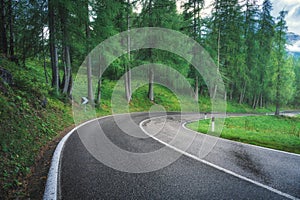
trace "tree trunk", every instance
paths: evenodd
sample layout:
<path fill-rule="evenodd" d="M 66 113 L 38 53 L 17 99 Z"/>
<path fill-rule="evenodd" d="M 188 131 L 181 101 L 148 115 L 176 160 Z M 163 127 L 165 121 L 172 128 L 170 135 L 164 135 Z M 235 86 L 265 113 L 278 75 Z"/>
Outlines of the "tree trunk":
<path fill-rule="evenodd" d="M 128 0 L 127 1 L 127 35 L 127 45 L 128 61 L 125 65 L 125 94 L 127 102 L 130 102 L 131 100 L 131 80 L 130 63 L 129 65 L 131 57 L 130 52 L 130 8 L 129 10 L 130 5 L 130 1 Z"/>
<path fill-rule="evenodd" d="M 62 89 L 64 94 L 68 94 L 69 95 L 68 93 L 70 85 L 71 71 L 71 66 L 70 49 L 68 40 L 69 36 L 67 28 L 68 24 L 68 17 L 69 13 L 68 13 L 67 9 L 63 8 L 60 9 L 61 27 L 63 35 L 62 43 L 63 45 L 63 53 L 64 71 L 64 81 Z"/>
<path fill-rule="evenodd" d="M 149 72 L 149 84 L 148 97 L 150 101 L 154 101 L 154 90 L 153 86 L 154 88 L 153 82 L 154 84 L 154 71 L 153 67 L 150 67 Z"/>
<path fill-rule="evenodd" d="M 234 88 L 235 88 L 233 84 L 232 83 L 231 88 L 229 96 L 231 97 L 229 97 L 231 102 L 233 100 L 233 96 Z"/>
<path fill-rule="evenodd" d="M 43 58 L 43 64 L 45 79 L 47 86 L 49 82 L 48 77 L 46 66 L 46 54 L 44 44 L 45 44 L 44 41 L 44 36 L 45 38 L 44 34 L 44 30 L 42 30 L 42 44 Z"/>
<path fill-rule="evenodd" d="M 102 83 L 101 78 L 99 78 L 97 86 L 97 94 L 96 103 L 99 107 L 100 106 L 101 98 L 101 87 Z"/>
<path fill-rule="evenodd" d="M 129 95 L 128 102 L 130 102 L 132 97 L 131 84 L 131 69 L 130 64 L 131 58 L 131 54 L 130 50 L 131 52 L 130 44 L 131 46 L 130 30 L 130 11 L 129 7 L 130 3 L 130 0 L 128 0 L 128 4 L 127 19 L 127 25 L 128 35 L 127 44 L 128 60 L 128 91 Z"/>
<path fill-rule="evenodd" d="M 94 98 L 92 86 L 92 62 L 91 57 L 92 56 L 88 55 L 87 60 L 87 71 L 88 87 L 88 98 L 90 103 L 93 103 L 94 102 Z"/>
<path fill-rule="evenodd" d="M 275 115 L 278 116 L 279 116 L 280 112 L 280 90 L 279 92 L 280 88 L 280 75 L 278 71 L 277 79 L 276 94 L 276 108 Z"/>
<path fill-rule="evenodd" d="M 278 116 L 279 116 L 280 112 L 280 106 L 279 102 L 276 102 L 276 108 L 275 115 Z"/>
<path fill-rule="evenodd" d="M 240 95 L 239 104 L 242 104 L 244 101 L 244 99 L 246 91 L 246 83 L 244 83 L 243 90 L 242 90 Z"/>
<path fill-rule="evenodd" d="M 153 86 L 154 78 L 154 71 L 153 67 L 150 67 L 148 72 L 149 78 L 148 96 L 148 97 L 150 101 L 154 101 L 154 90 Z M 149 13 L 148 11 L 149 19 L 149 27 L 153 27 L 153 23 L 151 18 L 152 16 L 152 5 L 153 1 L 151 0 L 149 0 Z M 152 50 L 150 47 L 148 51 L 149 53 L 150 62 L 153 62 L 152 54 Z"/>
<path fill-rule="evenodd" d="M 86 32 L 87 50 L 87 55 L 88 53 L 87 62 L 87 72 L 88 88 L 88 98 L 90 103 L 93 104 L 94 102 L 94 98 L 92 86 L 92 62 L 90 54 L 90 30 L 89 9 L 88 2 L 87 0 L 86 10 L 87 14 L 86 23 Z"/>
<path fill-rule="evenodd" d="M 6 25 L 5 12 L 5 5 L 4 0 L 0 0 L 0 9 L 1 15 L 0 32 L 0 49 L 1 53 L 5 55 L 6 57 L 7 55 L 8 48 L 7 39 Z"/>
<path fill-rule="evenodd" d="M 217 70 L 216 74 L 219 70 L 220 68 L 220 41 L 221 39 L 220 34 L 220 30 L 219 28 L 218 34 L 218 38 L 217 53 Z M 213 99 L 215 99 L 218 87 L 216 83 L 214 87 Z"/>
<path fill-rule="evenodd" d="M 216 97 L 217 92 L 218 88 L 218 85 L 216 83 L 214 86 L 213 97 L 214 100 Z"/>
<path fill-rule="evenodd" d="M 129 66 L 128 75 L 128 82 L 129 94 L 130 100 L 131 102 L 132 94 L 131 80 L 131 70 Z"/>
<path fill-rule="evenodd" d="M 48 1 L 49 25 L 49 35 L 50 43 L 49 41 L 50 49 L 50 54 L 52 73 L 52 88 L 53 86 L 56 90 L 57 95 L 59 92 L 59 76 L 58 61 L 57 50 L 55 42 L 55 17 L 54 8 L 52 4 L 52 0 L 50 0 Z"/>
<path fill-rule="evenodd" d="M 263 95 L 261 93 L 260 98 L 260 108 L 263 108 L 264 104 L 263 106 Z"/>
<path fill-rule="evenodd" d="M 8 11 L 9 27 L 9 31 L 10 29 L 9 36 L 10 34 L 9 41 L 9 56 L 12 58 L 14 58 L 14 37 L 13 24 L 14 18 L 13 13 L 12 0 L 9 0 L 8 3 L 9 13 Z"/>
<path fill-rule="evenodd" d="M 194 98 L 197 103 L 199 99 L 199 80 L 198 76 L 196 76 L 195 81 L 196 81 L 195 84 L 195 91 L 194 89 L 195 94 Z"/>
<path fill-rule="evenodd" d="M 70 85 L 71 71 L 71 62 L 70 55 L 69 46 L 66 46 L 65 49 L 65 63 L 66 67 L 65 76 L 65 81 L 63 91 L 63 93 L 67 94 L 69 90 Z"/>
<path fill-rule="evenodd" d="M 96 103 L 99 107 L 100 106 L 101 100 L 101 93 L 102 79 L 101 81 L 102 73 L 101 64 L 100 64 L 99 69 L 98 79 L 99 77 L 98 81 L 97 86 L 97 94 Z M 100 55 L 100 62 L 98 62 L 101 63 L 101 58 L 102 59 Z"/>
<path fill-rule="evenodd" d="M 256 105 L 257 96 L 255 95 L 253 99 L 252 108 L 255 109 Z"/>
<path fill-rule="evenodd" d="M 260 99 L 260 95 L 259 95 L 256 101 L 254 109 L 256 109 L 259 104 Z"/>
<path fill-rule="evenodd" d="M 72 73 L 70 73 L 69 85 L 67 94 L 71 97 L 72 95 L 73 84 L 73 80 Z"/>

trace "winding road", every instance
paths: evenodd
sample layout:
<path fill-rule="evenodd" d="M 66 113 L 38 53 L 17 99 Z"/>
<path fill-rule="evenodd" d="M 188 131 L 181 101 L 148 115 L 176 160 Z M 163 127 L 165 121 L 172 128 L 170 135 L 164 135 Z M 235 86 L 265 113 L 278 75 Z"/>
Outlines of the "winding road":
<path fill-rule="evenodd" d="M 186 122 L 205 117 L 201 114 L 158 113 L 134 113 L 101 118 L 85 124 L 72 131 L 60 146 L 57 162 L 57 170 L 53 162 L 48 179 L 44 199 L 191 199 L 300 199 L 300 156 L 283 152 L 253 146 L 195 133 L 195 132 L 187 129 L 183 126 Z"/>

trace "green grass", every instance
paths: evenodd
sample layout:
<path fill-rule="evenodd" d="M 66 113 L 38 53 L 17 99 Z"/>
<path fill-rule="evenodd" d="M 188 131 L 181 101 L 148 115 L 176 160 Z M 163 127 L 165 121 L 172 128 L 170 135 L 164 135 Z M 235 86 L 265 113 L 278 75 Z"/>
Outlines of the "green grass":
<path fill-rule="evenodd" d="M 207 112 L 211 111 L 211 102 L 209 98 L 204 96 L 200 97 L 198 106 L 193 102 L 191 97 L 183 97 L 177 96 L 168 89 L 159 85 L 154 85 L 154 94 L 155 98 L 154 102 L 150 102 L 147 97 L 147 92 L 148 88 L 147 84 L 138 88 L 132 95 L 132 100 L 127 108 L 124 96 L 124 89 L 120 86 L 116 86 L 117 82 L 113 81 L 104 80 L 102 84 L 101 105 L 96 108 L 96 112 L 89 106 L 87 106 L 87 112 L 84 112 L 84 106 L 80 105 L 80 96 L 73 95 L 77 103 L 73 111 L 70 103 L 66 97 L 56 95 L 54 91 L 45 81 L 43 66 L 39 61 L 30 61 L 26 63 L 26 67 L 20 67 L 4 59 L 0 59 L 0 66 L 10 71 L 13 75 L 14 85 L 10 85 L 5 84 L 0 81 L 0 117 L 1 121 L 0 132 L 0 199 L 23 197 L 27 195 L 20 193 L 22 187 L 26 187 L 23 183 L 24 178 L 30 173 L 30 168 L 34 163 L 42 147 L 52 140 L 63 130 L 74 123 L 72 112 L 77 109 L 80 111 L 80 115 L 75 120 L 77 124 L 92 118 L 112 114 L 112 91 L 116 92 L 120 96 L 116 100 L 117 109 L 114 108 L 115 113 L 139 112 L 152 110 L 165 111 L 196 111 Z M 243 113 L 244 112 L 271 112 L 267 109 L 253 110 L 248 105 L 240 105 L 235 103 L 227 102 L 227 112 Z M 85 84 L 79 84 L 79 90 L 83 92 L 77 95 L 86 94 L 86 89 Z M 41 107 L 41 102 L 46 96 L 48 103 L 46 108 Z M 86 76 L 83 76 L 81 82 L 86 81 Z M 48 73 L 52 70 L 48 68 Z M 138 83 L 131 83 L 137 85 Z"/>
<path fill-rule="evenodd" d="M 232 140 L 255 145 L 296 153 L 300 154 L 300 117 L 266 116 L 252 116 L 248 117 L 242 117 L 226 118 L 224 128 L 220 137 Z M 201 120 L 198 122 L 190 123 L 187 127 L 193 130 L 203 133 L 207 133 L 209 126 L 210 120 Z"/>
<path fill-rule="evenodd" d="M 211 101 L 209 97 L 205 96 L 200 96 L 198 105 L 194 102 L 192 97 L 190 96 L 187 97 L 177 96 L 173 93 L 169 89 L 159 85 L 154 84 L 154 94 L 155 98 L 154 102 L 150 102 L 147 97 L 148 85 L 142 86 L 135 91 L 132 96 L 132 100 L 129 105 L 129 110 L 123 109 L 115 109 L 120 113 L 135 112 L 148 111 L 153 105 L 158 104 L 164 107 L 166 111 L 174 111 L 197 112 L 211 112 Z M 104 80 L 102 84 L 102 94 L 101 107 L 97 110 L 98 115 L 102 116 L 102 113 L 111 113 L 111 100 L 113 91 L 121 96 L 121 99 L 116 101 L 116 106 L 121 105 L 128 104 L 123 97 L 124 92 L 124 88 L 118 87 L 114 88 L 117 82 L 113 81 Z M 253 109 L 249 106 L 245 104 L 240 104 L 232 102 L 227 102 L 226 112 L 233 113 L 267 113 L 272 112 L 276 109 L 274 107 Z M 131 84 L 137 84 L 136 82 Z"/>
<path fill-rule="evenodd" d="M 30 173 L 30 168 L 34 163 L 43 146 L 49 141 L 56 137 L 58 133 L 73 123 L 71 115 L 71 109 L 70 104 L 65 104 L 63 98 L 59 99 L 57 97 L 49 95 L 51 88 L 45 83 L 43 71 L 42 67 L 33 62 L 28 63 L 26 68 L 20 67 L 2 58 L 0 66 L 12 72 L 14 84 L 8 85 L 0 81 L 0 119 L 1 119 L 0 134 L 0 199 L 5 199 L 10 198 L 15 199 L 24 196 L 22 188 L 26 187 L 23 182 L 24 178 Z M 46 108 L 42 107 L 42 100 L 47 97 L 48 103 Z"/>

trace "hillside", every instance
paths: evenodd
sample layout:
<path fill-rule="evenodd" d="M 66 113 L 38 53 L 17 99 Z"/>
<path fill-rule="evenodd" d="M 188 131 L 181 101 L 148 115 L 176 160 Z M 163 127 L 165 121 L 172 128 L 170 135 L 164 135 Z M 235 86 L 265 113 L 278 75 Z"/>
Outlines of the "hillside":
<path fill-rule="evenodd" d="M 24 190 L 27 186 L 24 181 L 26 176 L 30 174 L 34 163 L 42 148 L 50 141 L 61 131 L 72 124 L 71 110 L 69 105 L 57 98 L 51 95 L 51 90 L 44 80 L 43 71 L 39 69 L 40 66 L 33 62 L 28 64 L 26 68 L 22 68 L 10 62 L 5 59 L 1 59 L 0 63 L 0 67 L 10 72 L 12 76 L 12 81 L 9 85 L 1 79 L 0 82 L 0 117 L 1 121 L 0 132 L 0 155 L 1 159 L 0 166 L 0 199 L 11 198 L 15 199 L 20 196 L 24 196 Z"/>
<path fill-rule="evenodd" d="M 27 189 L 26 177 L 30 177 L 34 172 L 33 164 L 44 154 L 40 151 L 59 135 L 62 131 L 73 124 L 72 110 L 70 102 L 67 98 L 55 96 L 53 90 L 45 81 L 44 72 L 42 66 L 39 62 L 33 61 L 28 62 L 25 67 L 21 67 L 5 59 L 1 59 L 0 64 L 0 68 L 4 69 L 10 73 L 12 77 L 12 82 L 8 84 L 4 80 L 0 79 L 0 117 L 1 121 L 0 132 L 0 155 L 2 162 L 0 162 L 0 199 L 6 199 L 3 197 L 15 198 L 19 197 L 30 196 L 30 194 L 26 194 Z M 141 87 L 133 93 L 133 98 L 129 105 L 130 112 L 147 111 L 156 103 L 163 106 L 168 111 L 176 111 L 180 110 L 180 105 L 176 97 L 166 88 L 155 84 L 155 94 L 157 97 L 155 102 L 150 102 L 147 98 L 147 86 Z M 114 81 L 104 81 L 102 88 L 103 97 L 101 107 L 97 109 L 97 116 L 107 115 L 111 114 L 111 94 L 115 85 Z M 264 109 L 252 110 L 250 106 L 229 102 L 227 105 L 227 112 L 272 112 L 268 109 Z M 210 100 L 206 97 L 201 97 L 199 101 L 199 109 L 203 112 L 208 112 L 210 109 Z M 35 175 L 40 179 L 42 175 Z M 38 189 L 43 191 L 43 188 Z"/>

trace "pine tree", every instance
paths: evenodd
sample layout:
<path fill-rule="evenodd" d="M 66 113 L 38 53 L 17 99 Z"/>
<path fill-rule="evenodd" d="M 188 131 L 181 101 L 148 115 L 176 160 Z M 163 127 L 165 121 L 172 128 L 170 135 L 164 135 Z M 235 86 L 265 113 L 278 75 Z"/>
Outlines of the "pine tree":
<path fill-rule="evenodd" d="M 245 45 L 245 61 L 247 68 L 250 84 L 248 84 L 248 86 L 247 91 L 249 95 L 247 96 L 249 104 L 252 104 L 252 106 L 255 110 L 258 100 L 259 100 L 259 93 L 260 93 L 257 89 L 259 86 L 259 81 L 257 65 L 258 61 L 258 56 L 257 54 L 258 50 L 257 35 L 258 29 L 257 31 L 259 12 L 257 2 L 256 0 L 246 0 L 245 5 L 245 25 L 244 29 Z"/>
<path fill-rule="evenodd" d="M 242 17 L 241 8 L 237 0 L 233 0 L 221 1 L 217 0 L 213 3 L 214 7 L 211 22 L 209 25 L 210 32 L 208 34 L 206 41 L 206 45 L 209 51 L 216 62 L 219 71 L 223 74 L 229 97 L 232 99 L 236 90 L 242 91 L 238 86 L 242 85 L 235 74 L 243 75 L 242 71 L 243 65 L 243 53 L 241 48 L 242 40 Z M 213 97 L 215 96 L 217 89 L 216 85 L 210 92 Z"/>
<path fill-rule="evenodd" d="M 276 108 L 275 115 L 280 115 L 280 106 L 287 103 L 288 100 L 290 100 L 294 92 L 293 84 L 295 79 L 294 69 L 292 63 L 290 59 L 286 59 L 286 51 L 285 47 L 286 43 L 286 36 L 287 28 L 285 18 L 287 14 L 287 11 L 281 11 L 277 20 L 276 29 L 275 27 L 276 34 L 275 32 L 274 48 L 273 46 L 274 51 L 273 58 L 274 56 L 273 65 L 274 69 L 273 80 L 273 84 L 275 88 L 275 102 Z"/>
<path fill-rule="evenodd" d="M 273 18 L 271 14 L 272 8 L 272 3 L 268 0 L 264 0 L 261 14 L 260 14 L 258 35 L 259 51 L 258 49 L 259 54 L 258 55 L 258 69 L 257 73 L 259 74 L 259 86 L 257 89 L 260 94 L 259 93 L 260 108 L 261 106 L 262 108 L 265 101 L 263 100 L 267 98 L 268 90 L 269 90 L 267 86 L 270 79 L 268 79 L 268 71 L 269 67 L 267 67 L 271 64 L 270 60 L 272 47 L 272 43 L 274 35 L 274 29 L 275 23 Z"/>
<path fill-rule="evenodd" d="M 298 107 L 300 106 L 300 58 L 294 58 L 295 73 L 296 77 L 296 81 L 295 83 L 296 87 L 295 96 L 293 104 Z"/>
<path fill-rule="evenodd" d="M 56 0 L 49 0 L 48 3 L 48 9 L 49 29 L 49 39 L 50 39 L 49 43 L 50 47 L 50 56 L 52 72 L 52 88 L 53 86 L 56 90 L 57 95 L 59 92 L 59 83 L 60 79 L 59 76 L 58 57 L 56 38 L 56 32 L 55 23 L 56 19 L 55 16 L 57 3 Z"/>
<path fill-rule="evenodd" d="M 187 23 L 188 24 L 184 28 L 189 35 L 197 42 L 201 42 L 201 20 L 200 13 L 203 8 L 204 4 L 204 0 L 189 0 L 188 2 L 183 5 L 184 10 L 183 15 L 184 15 L 184 19 Z M 199 80 L 200 75 L 197 71 L 197 70 L 190 66 L 190 70 L 189 75 L 190 78 L 194 79 L 194 94 L 195 92 L 194 97 L 197 102 L 198 102 L 199 96 L 198 98 L 199 92 Z M 203 85 L 203 80 L 202 83 Z"/>
<path fill-rule="evenodd" d="M 62 43 L 63 53 L 62 58 L 63 56 L 64 74 L 62 88 L 63 93 L 68 95 L 69 96 L 71 95 L 72 87 L 72 69 L 71 65 L 70 46 L 70 37 L 69 28 L 70 24 L 69 20 L 70 16 L 70 10 L 72 10 L 72 2 L 68 1 L 64 1 L 64 3 L 61 3 L 59 7 L 59 14 L 62 32 Z"/>
<path fill-rule="evenodd" d="M 143 7 L 141 14 L 139 16 L 139 26 L 168 28 L 170 29 L 179 30 L 180 23 L 179 17 L 177 13 L 176 6 L 176 0 L 144 0 L 141 2 Z M 152 63 L 158 60 L 166 54 L 162 54 L 158 53 L 153 49 L 150 48 L 144 51 L 140 51 L 140 54 L 144 54 L 143 57 L 147 58 L 148 62 Z M 148 97 L 150 101 L 154 101 L 154 72 L 153 68 L 150 68 L 148 73 L 149 81 L 148 93 Z"/>
<path fill-rule="evenodd" d="M 7 34 L 6 28 L 7 26 L 7 21 L 5 15 L 6 11 L 6 7 L 4 1 L 5 0 L 0 0 L 0 23 L 0 52 L 6 56 L 8 51 Z"/>

